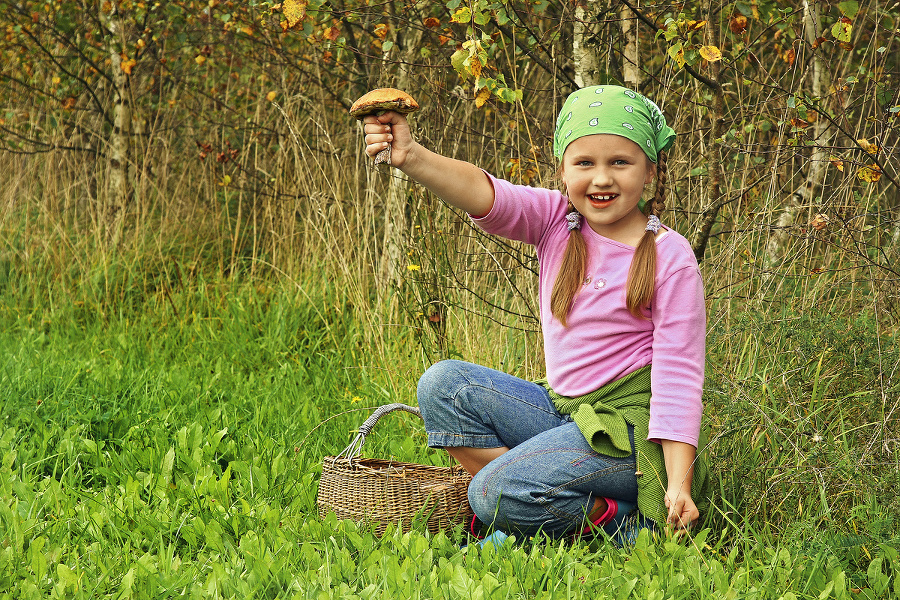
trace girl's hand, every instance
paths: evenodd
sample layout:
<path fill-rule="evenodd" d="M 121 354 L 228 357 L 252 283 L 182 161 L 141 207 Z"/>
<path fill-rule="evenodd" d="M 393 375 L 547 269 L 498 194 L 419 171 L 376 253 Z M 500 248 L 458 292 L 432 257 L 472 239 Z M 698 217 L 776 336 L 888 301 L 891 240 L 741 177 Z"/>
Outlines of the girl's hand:
<path fill-rule="evenodd" d="M 387 147 L 391 146 L 391 165 L 398 168 L 402 168 L 407 160 L 410 151 L 414 143 L 410 131 L 409 125 L 405 115 L 393 111 L 389 111 L 379 115 L 369 115 L 363 119 L 366 146 L 365 151 L 368 156 L 372 158 Z"/>
<path fill-rule="evenodd" d="M 677 530 L 686 530 L 693 526 L 699 518 L 699 512 L 689 492 L 676 485 L 677 486 L 670 486 L 665 495 L 665 504 L 668 509 L 668 513 L 667 522 L 674 525 Z"/>
<path fill-rule="evenodd" d="M 405 116 L 392 110 L 379 115 L 364 116 L 363 125 L 367 156 L 374 157 L 390 145 L 391 149 L 390 165 L 402 170 L 410 179 L 424 186 L 447 203 L 472 215 L 485 216 L 491 211 L 494 201 L 494 189 L 489 179 L 482 170 L 467 162 L 443 156 L 429 150 L 414 140 Z"/>

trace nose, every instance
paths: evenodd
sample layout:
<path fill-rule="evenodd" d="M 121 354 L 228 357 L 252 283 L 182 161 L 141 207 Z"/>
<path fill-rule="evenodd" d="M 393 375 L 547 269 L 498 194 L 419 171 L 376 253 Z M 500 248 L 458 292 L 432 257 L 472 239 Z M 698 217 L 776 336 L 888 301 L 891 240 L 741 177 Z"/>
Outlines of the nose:
<path fill-rule="evenodd" d="M 592 182 L 595 186 L 603 188 L 612 184 L 612 175 L 610 169 L 602 165 L 595 166 Z"/>

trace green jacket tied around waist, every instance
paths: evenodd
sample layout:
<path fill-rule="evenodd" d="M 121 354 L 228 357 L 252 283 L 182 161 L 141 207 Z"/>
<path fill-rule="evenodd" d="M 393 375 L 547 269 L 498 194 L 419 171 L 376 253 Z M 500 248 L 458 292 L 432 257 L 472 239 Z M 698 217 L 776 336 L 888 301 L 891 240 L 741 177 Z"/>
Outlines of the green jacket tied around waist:
<path fill-rule="evenodd" d="M 634 434 L 638 480 L 638 508 L 642 515 L 652 520 L 660 527 L 665 525 L 668 513 L 664 499 L 667 486 L 667 476 L 661 444 L 647 440 L 649 429 L 651 386 L 651 369 L 648 365 L 585 395 L 574 398 L 562 396 L 547 388 L 557 410 L 564 415 L 571 415 L 592 448 L 599 453 L 614 457 L 626 457 L 632 453 L 627 424 L 634 426 Z M 709 504 L 709 480 L 707 466 L 698 453 L 695 463 L 690 495 L 704 516 Z M 704 447 L 705 436 L 701 435 L 700 448 Z M 542 385 L 547 386 L 547 381 L 538 381 Z"/>

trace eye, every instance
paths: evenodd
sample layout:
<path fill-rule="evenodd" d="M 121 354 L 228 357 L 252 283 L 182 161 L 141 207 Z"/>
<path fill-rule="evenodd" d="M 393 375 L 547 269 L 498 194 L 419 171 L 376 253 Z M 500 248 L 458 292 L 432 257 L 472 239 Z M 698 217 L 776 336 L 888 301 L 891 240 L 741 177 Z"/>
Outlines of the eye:
<path fill-rule="evenodd" d="M 628 160 L 624 159 L 617 159 L 613 160 L 613 165 L 617 165 L 621 166 L 622 165 L 627 165 L 631 163 Z"/>
<path fill-rule="evenodd" d="M 582 160 L 577 161 L 576 165 L 582 167 L 588 167 L 593 165 L 592 161 L 584 159 Z"/>

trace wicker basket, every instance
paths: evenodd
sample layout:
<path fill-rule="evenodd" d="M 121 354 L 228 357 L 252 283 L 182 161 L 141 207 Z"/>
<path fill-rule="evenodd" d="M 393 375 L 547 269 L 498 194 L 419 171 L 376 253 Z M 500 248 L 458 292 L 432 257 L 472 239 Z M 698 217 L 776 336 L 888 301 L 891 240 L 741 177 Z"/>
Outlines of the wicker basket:
<path fill-rule="evenodd" d="M 397 403 L 380 407 L 360 426 L 358 434 L 347 448 L 338 455 L 325 457 L 317 498 L 318 513 L 323 517 L 331 511 L 340 519 L 350 519 L 357 522 L 376 524 L 375 534 L 381 536 L 389 523 L 394 523 L 404 531 L 408 531 L 413 523 L 423 523 L 431 533 L 470 521 L 472 514 L 467 498 L 467 490 L 471 477 L 461 466 L 441 467 L 394 461 L 362 458 L 358 456 L 367 435 L 383 415 L 399 410 L 421 416 L 417 408 Z"/>

